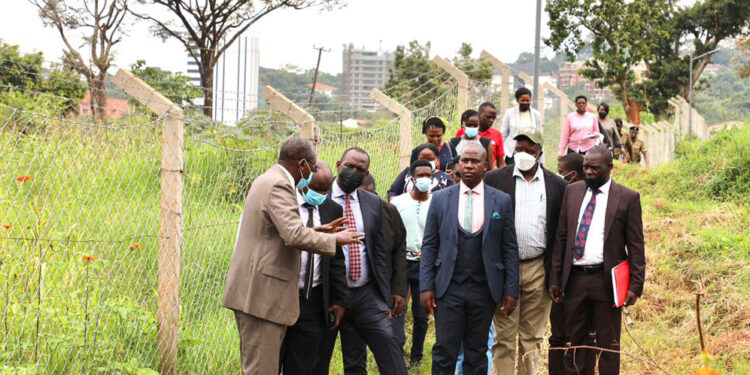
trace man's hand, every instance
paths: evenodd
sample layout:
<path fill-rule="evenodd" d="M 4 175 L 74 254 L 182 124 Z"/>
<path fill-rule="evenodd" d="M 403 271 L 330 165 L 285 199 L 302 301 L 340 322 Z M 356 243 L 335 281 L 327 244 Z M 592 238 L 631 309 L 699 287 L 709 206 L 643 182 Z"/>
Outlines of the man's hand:
<path fill-rule="evenodd" d="M 336 239 L 336 243 L 339 245 L 347 245 L 351 243 L 361 243 L 360 238 L 364 237 L 365 233 L 358 232 L 353 228 L 349 228 L 335 233 Z"/>
<path fill-rule="evenodd" d="M 338 305 L 332 305 L 328 310 L 328 312 L 333 312 L 335 315 L 335 319 L 334 323 L 331 328 L 329 329 L 333 331 L 338 328 L 341 321 L 345 312 L 345 308 L 342 307 Z"/>
<path fill-rule="evenodd" d="M 550 285 L 548 292 L 551 299 L 554 303 L 560 303 L 562 300 L 563 294 L 559 286 L 555 285 Z"/>
<path fill-rule="evenodd" d="M 434 291 L 425 291 L 420 294 L 420 299 L 421 305 L 424 311 L 429 315 L 433 314 L 434 310 L 437 306 L 436 304 L 435 295 Z"/>
<path fill-rule="evenodd" d="M 501 310 L 503 311 L 504 315 L 506 318 L 510 316 L 515 309 L 517 305 L 517 299 L 513 297 L 507 296 L 503 299 Z"/>
<path fill-rule="evenodd" d="M 348 219 L 344 217 L 341 217 L 327 224 L 326 224 L 312 228 L 318 232 L 331 233 L 335 233 L 343 230 L 347 228 L 341 226 L 348 222 Z"/>
<path fill-rule="evenodd" d="M 406 304 L 405 300 L 402 296 L 398 295 L 392 295 L 392 302 L 393 306 L 390 312 L 390 317 L 401 317 L 406 309 Z"/>
<path fill-rule="evenodd" d="M 632 291 L 628 291 L 626 299 L 624 305 L 626 306 L 630 306 L 636 303 L 638 296 L 634 293 Z"/>

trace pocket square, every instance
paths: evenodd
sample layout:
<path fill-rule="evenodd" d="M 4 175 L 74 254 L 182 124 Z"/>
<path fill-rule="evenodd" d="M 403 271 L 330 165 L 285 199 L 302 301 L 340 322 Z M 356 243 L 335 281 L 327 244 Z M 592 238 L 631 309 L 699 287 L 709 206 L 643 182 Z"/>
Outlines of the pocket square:
<path fill-rule="evenodd" d="M 495 212 L 493 212 L 491 216 L 491 219 L 496 220 L 498 220 L 502 218 L 502 217 L 499 213 Z"/>

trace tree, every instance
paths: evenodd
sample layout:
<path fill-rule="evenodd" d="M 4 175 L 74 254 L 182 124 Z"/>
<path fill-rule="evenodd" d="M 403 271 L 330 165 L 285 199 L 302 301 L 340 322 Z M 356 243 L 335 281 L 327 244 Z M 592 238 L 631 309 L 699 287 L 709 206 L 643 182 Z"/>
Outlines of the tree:
<path fill-rule="evenodd" d="M 584 77 L 596 81 L 599 87 L 611 87 L 626 109 L 629 121 L 638 123 L 637 115 L 641 107 L 633 100 L 631 91 L 635 82 L 634 67 L 643 61 L 652 59 L 652 52 L 650 46 L 654 41 L 669 36 L 662 24 L 664 16 L 669 12 L 669 3 L 659 0 L 552 0 L 547 2 L 545 8 L 549 14 L 551 34 L 544 42 L 558 52 L 567 54 L 572 62 L 588 43 L 594 52 L 592 58 L 586 61 L 585 66 L 581 73 Z"/>
<path fill-rule="evenodd" d="M 742 51 L 743 56 L 747 56 L 750 55 L 750 35 L 746 35 L 748 36 L 743 36 L 738 39 L 736 43 L 736 47 Z M 738 67 L 737 73 L 740 78 L 745 78 L 750 77 L 750 63 L 745 63 Z"/>
<path fill-rule="evenodd" d="M 181 42 L 193 60 L 197 63 L 204 95 L 204 114 L 211 116 L 213 104 L 213 80 L 214 68 L 225 51 L 246 31 L 259 20 L 271 12 L 284 8 L 300 9 L 316 6 L 332 7 L 341 0 L 264 0 L 260 1 L 246 0 L 138 0 L 142 3 L 148 3 L 159 6 L 170 15 L 166 18 L 161 18 L 157 9 L 151 8 L 143 12 L 133 12 L 139 18 L 153 22 L 155 34 L 163 38 L 174 38 Z"/>
<path fill-rule="evenodd" d="M 181 73 L 173 73 L 159 68 L 146 66 L 145 60 L 138 60 L 135 64 L 131 65 L 131 72 L 145 81 L 150 86 L 155 89 L 174 103 L 178 105 L 182 105 L 187 104 L 192 105 L 192 99 L 202 96 L 202 91 L 191 83 L 190 77 L 186 76 Z"/>
<path fill-rule="evenodd" d="M 106 123 L 106 108 L 107 102 L 105 81 L 107 76 L 107 70 L 111 67 L 114 55 L 112 48 L 122 40 L 122 26 L 128 10 L 128 0 L 28 0 L 39 9 L 39 14 L 45 24 L 56 29 L 64 43 L 63 58 L 64 63 L 80 74 L 86 77 L 91 98 L 92 115 L 96 122 Z M 69 34 L 73 30 L 85 30 L 83 40 L 91 55 L 88 63 L 70 41 Z"/>

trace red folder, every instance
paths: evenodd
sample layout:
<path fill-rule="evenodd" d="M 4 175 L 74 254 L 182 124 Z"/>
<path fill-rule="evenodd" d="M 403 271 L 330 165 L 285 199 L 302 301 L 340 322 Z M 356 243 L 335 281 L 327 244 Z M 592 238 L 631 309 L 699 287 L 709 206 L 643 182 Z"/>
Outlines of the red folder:
<path fill-rule="evenodd" d="M 620 307 L 624 305 L 626 299 L 629 286 L 629 280 L 630 276 L 628 259 L 612 268 L 611 272 L 613 292 L 614 296 L 615 306 Z"/>

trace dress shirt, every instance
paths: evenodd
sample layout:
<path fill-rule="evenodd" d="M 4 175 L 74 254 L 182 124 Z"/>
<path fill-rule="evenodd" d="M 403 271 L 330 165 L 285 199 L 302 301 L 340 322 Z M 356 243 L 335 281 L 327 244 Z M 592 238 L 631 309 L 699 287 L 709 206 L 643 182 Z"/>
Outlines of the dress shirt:
<path fill-rule="evenodd" d="M 307 276 L 307 264 L 310 254 L 309 252 L 303 251 L 301 253 L 301 260 L 298 284 L 299 289 L 304 289 L 304 282 Z M 320 286 L 321 280 L 320 259 L 320 255 L 316 254 L 313 254 L 314 270 L 312 287 Z M 303 206 L 306 202 L 301 194 L 298 191 L 297 198 L 300 215 L 303 223 L 307 226 L 309 212 L 307 208 Z M 314 206 L 313 213 L 313 226 L 321 226 L 320 211 L 319 206 Z"/>
<path fill-rule="evenodd" d="M 347 284 L 349 288 L 361 287 L 367 284 L 370 278 L 369 273 L 367 251 L 364 236 L 360 245 L 361 277 L 355 282 L 350 279 L 350 258 L 348 245 L 343 245 L 342 249 L 345 256 L 346 271 L 347 277 Z M 364 222 L 357 191 L 356 190 L 350 194 L 351 196 L 350 204 L 356 223 L 356 231 L 368 235 L 365 231 Z M 346 201 L 345 197 L 346 193 L 341 189 L 335 180 L 332 187 L 332 195 L 333 201 L 340 205 L 345 211 Z"/>
<path fill-rule="evenodd" d="M 583 256 L 579 260 L 573 259 L 573 265 L 595 265 L 603 263 L 603 254 L 604 238 L 605 220 L 609 193 L 612 181 L 611 178 L 598 189 L 602 192 L 596 195 L 596 203 L 592 220 L 585 243 Z M 590 188 L 587 190 L 580 208 L 578 218 L 578 225 L 580 224 L 581 219 L 593 193 Z M 576 226 L 576 235 L 578 231 L 578 226 Z"/>
<path fill-rule="evenodd" d="M 482 227 L 484 223 L 484 191 L 485 187 L 483 181 L 473 188 L 472 209 L 472 233 L 479 231 Z M 458 211 L 458 222 L 462 229 L 464 227 L 464 218 L 466 202 L 467 202 L 469 188 L 462 182 L 460 183 Z"/>
<path fill-rule="evenodd" d="M 398 210 L 404 224 L 406 231 L 406 259 L 412 261 L 419 261 L 418 255 L 421 250 L 428 210 L 433 196 L 430 194 L 427 200 L 421 202 L 413 199 L 410 193 L 405 193 L 394 198 L 391 202 Z"/>
<path fill-rule="evenodd" d="M 561 156 L 567 154 L 567 147 L 576 152 L 580 151 L 584 152 L 595 146 L 598 139 L 599 132 L 598 121 L 598 116 L 587 111 L 583 115 L 579 115 L 576 111 L 567 115 L 560 139 L 559 149 L 558 151 Z M 591 136 L 593 134 L 596 136 Z"/>
<path fill-rule="evenodd" d="M 519 128 L 522 129 L 530 128 L 534 127 L 532 120 L 531 110 L 527 110 L 529 111 L 519 112 Z"/>
<path fill-rule="evenodd" d="M 516 165 L 513 173 L 515 180 L 515 227 L 518 241 L 519 259 L 524 260 L 533 259 L 542 256 L 545 250 L 547 238 L 546 228 L 547 220 L 546 192 L 544 175 L 541 167 L 538 167 L 536 173 L 530 181 L 526 180 Z"/>

